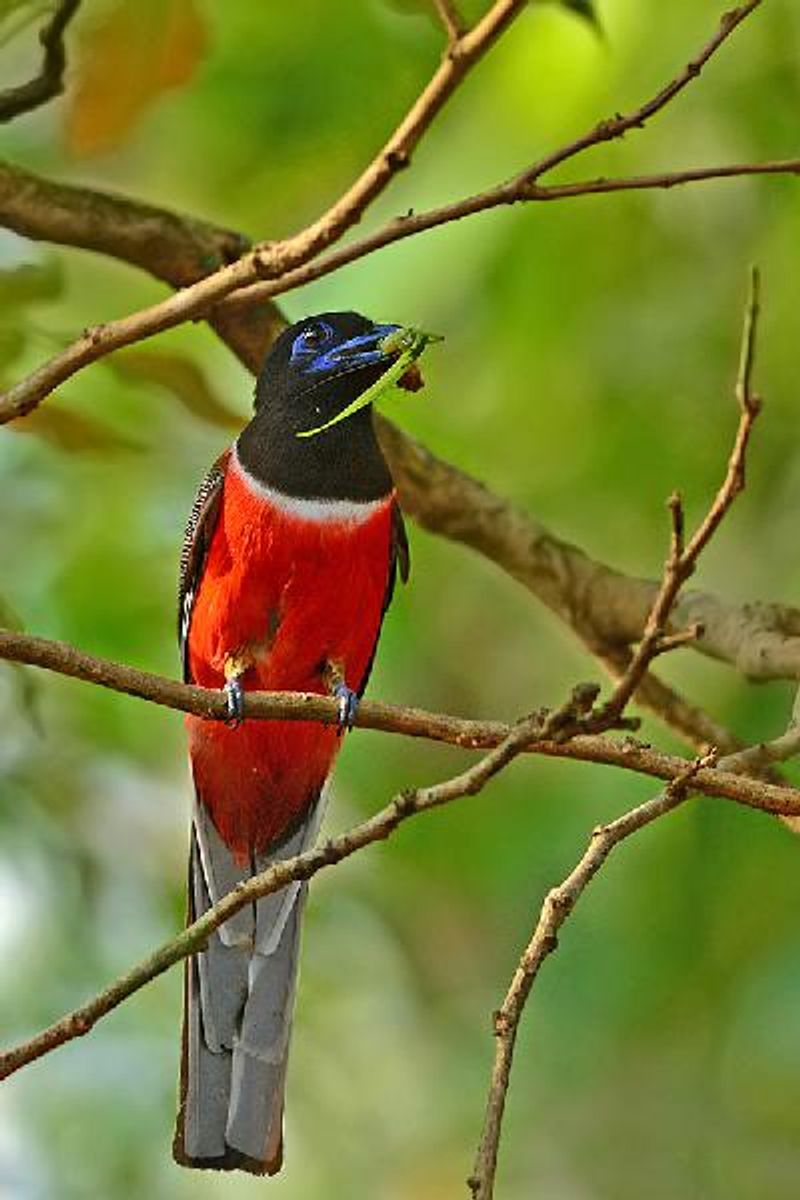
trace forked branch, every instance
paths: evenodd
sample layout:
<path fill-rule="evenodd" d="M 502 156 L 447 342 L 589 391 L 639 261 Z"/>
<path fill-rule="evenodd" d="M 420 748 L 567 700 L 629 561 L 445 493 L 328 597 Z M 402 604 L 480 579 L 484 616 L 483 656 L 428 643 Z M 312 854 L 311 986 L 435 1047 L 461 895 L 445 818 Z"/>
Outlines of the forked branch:
<path fill-rule="evenodd" d="M 396 219 L 372 235 L 321 258 L 321 254 L 357 222 L 398 171 L 407 164 L 411 153 L 457 86 L 525 6 L 522 0 L 496 0 L 482 20 L 453 44 L 430 81 L 378 155 L 347 192 L 313 224 L 287 240 L 259 245 L 240 258 L 168 299 L 132 315 L 89 329 L 74 343 L 0 397 L 0 423 L 31 412 L 53 389 L 90 363 L 115 350 L 191 319 L 206 317 L 228 296 L 239 304 L 257 303 L 323 276 L 390 243 L 489 208 L 525 201 L 557 198 L 538 183 L 542 175 L 594 146 L 621 137 L 659 112 L 692 81 L 739 24 L 762 2 L 751 0 L 726 13 L 714 35 L 697 56 L 662 89 L 630 114 L 596 124 L 589 132 L 548 155 L 508 183 L 429 212 Z M 765 165 L 764 171 L 800 173 L 800 159 Z M 754 173 L 761 168 L 749 163 L 745 173 Z M 716 174 L 731 173 L 729 167 Z M 599 190 L 591 185 L 585 191 Z"/>

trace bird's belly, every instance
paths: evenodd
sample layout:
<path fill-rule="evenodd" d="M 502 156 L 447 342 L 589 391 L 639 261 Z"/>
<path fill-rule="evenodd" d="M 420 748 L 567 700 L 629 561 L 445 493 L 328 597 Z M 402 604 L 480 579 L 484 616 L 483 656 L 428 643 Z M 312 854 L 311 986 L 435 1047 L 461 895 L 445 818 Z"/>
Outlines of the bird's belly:
<path fill-rule="evenodd" d="M 249 664 L 241 678 L 243 689 L 327 691 L 324 669 L 330 661 L 340 667 L 350 688 L 360 690 L 379 633 L 389 569 L 391 526 L 391 501 L 368 518 L 360 523 L 309 522 L 266 511 L 237 530 L 235 518 L 242 515 L 224 510 L 213 541 L 192 616 L 189 645 L 192 677 L 203 686 L 220 687 L 225 683 L 225 660 L 233 656 Z M 314 722 L 244 721 L 239 727 L 188 717 L 190 753 L 197 792 L 226 843 L 243 857 L 277 840 L 307 808 L 321 790 L 341 741 L 335 728 Z"/>

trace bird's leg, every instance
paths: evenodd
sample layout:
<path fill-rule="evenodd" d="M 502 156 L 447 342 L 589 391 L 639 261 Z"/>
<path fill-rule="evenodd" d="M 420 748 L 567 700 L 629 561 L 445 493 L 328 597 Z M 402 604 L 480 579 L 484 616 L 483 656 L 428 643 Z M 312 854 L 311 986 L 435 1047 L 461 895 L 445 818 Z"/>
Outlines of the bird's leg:
<path fill-rule="evenodd" d="M 331 696 L 337 700 L 338 708 L 338 716 L 337 727 L 340 733 L 353 728 L 359 702 L 359 695 L 350 688 L 345 681 L 344 670 L 341 663 L 328 659 L 323 670 L 323 679 Z"/>
<path fill-rule="evenodd" d="M 251 656 L 245 653 L 237 653 L 226 658 L 224 666 L 224 673 L 226 681 L 223 689 L 226 695 L 227 705 L 227 718 L 226 723 L 229 728 L 235 729 L 242 723 L 244 712 L 244 694 L 240 679 L 253 664 Z"/>

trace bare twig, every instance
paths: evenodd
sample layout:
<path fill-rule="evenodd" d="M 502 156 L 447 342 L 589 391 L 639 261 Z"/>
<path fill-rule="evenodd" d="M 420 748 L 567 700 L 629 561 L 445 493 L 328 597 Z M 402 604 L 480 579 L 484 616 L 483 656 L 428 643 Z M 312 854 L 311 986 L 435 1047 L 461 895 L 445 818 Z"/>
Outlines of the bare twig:
<path fill-rule="evenodd" d="M 555 166 L 644 123 L 680 92 L 761 0 L 751 0 L 725 15 L 718 31 L 691 63 L 653 97 L 627 116 L 600 123 L 583 136 L 542 159 L 511 182 L 437 210 L 396 220 L 375 234 L 316 261 L 312 261 L 357 222 L 372 201 L 408 161 L 410 153 L 460 82 L 523 7 L 521 0 L 497 0 L 482 20 L 456 43 L 386 145 L 350 189 L 310 227 L 286 241 L 260 245 L 237 261 L 166 300 L 125 318 L 87 330 L 81 338 L 0 397 L 0 422 L 11 420 L 32 410 L 56 387 L 86 365 L 119 348 L 190 319 L 206 316 L 214 306 L 237 291 L 237 302 L 250 304 L 302 285 L 394 241 L 450 221 L 503 204 L 542 198 L 538 178 Z M 798 159 L 780 165 L 782 171 L 800 172 Z M 268 281 L 257 288 L 249 287 L 262 277 Z M 747 173 L 754 173 L 754 164 L 749 164 Z M 778 164 L 770 164 L 772 174 Z"/>
<path fill-rule="evenodd" d="M 740 411 L 740 419 L 725 476 L 705 516 L 687 545 L 685 541 L 684 516 L 680 497 L 674 493 L 669 502 L 672 527 L 671 545 L 661 584 L 647 619 L 643 636 L 631 659 L 630 664 L 607 701 L 595 714 L 603 723 L 610 717 L 622 714 L 654 658 L 665 652 L 698 639 L 703 633 L 702 627 L 696 626 L 670 633 L 667 627 L 681 588 L 694 572 L 699 556 L 708 544 L 745 483 L 745 458 L 753 426 L 762 404 L 752 391 L 752 381 L 759 309 L 759 277 L 756 268 L 751 271 L 750 290 L 746 307 L 736 388 L 736 396 Z M 591 728 L 592 716 L 586 726 Z"/>
<path fill-rule="evenodd" d="M 732 754 L 745 749 L 746 744 L 696 704 L 692 703 L 649 670 L 643 677 L 633 697 L 637 704 L 655 716 L 676 733 L 692 748 L 703 753 L 714 745 L 721 754 Z M 590 649 L 615 681 L 620 680 L 630 668 L 633 653 L 627 648 L 593 646 L 587 642 Z M 773 782 L 783 782 L 775 772 L 771 777 Z"/>
<path fill-rule="evenodd" d="M 545 174 L 589 148 L 620 138 L 634 129 L 640 129 L 671 102 L 692 82 L 699 76 L 705 66 L 738 25 L 760 6 L 763 0 L 749 0 L 723 14 L 716 31 L 693 59 L 652 98 L 627 115 L 618 114 L 601 122 L 583 135 L 543 157 L 519 175 L 515 181 L 519 186 L 534 185 Z"/>
<path fill-rule="evenodd" d="M 577 864 L 565 879 L 545 897 L 534 932 L 520 960 L 503 1003 L 494 1016 L 495 1052 L 483 1129 L 471 1177 L 467 1182 L 475 1200 L 492 1200 L 500 1135 L 518 1028 L 529 995 L 544 960 L 557 948 L 559 932 L 586 888 L 618 843 L 675 808 L 686 800 L 699 772 L 714 767 L 717 752 L 713 751 L 690 764 L 657 796 L 629 811 L 607 825 L 598 826 L 592 833 L 588 847 Z"/>
<path fill-rule="evenodd" d="M 459 11 L 457 4 L 452 0 L 431 0 L 447 36 L 450 46 L 458 42 L 466 31 L 467 27 L 462 15 Z"/>
<path fill-rule="evenodd" d="M 82 653 L 67 644 L 0 629 L 0 659 L 32 665 L 197 716 L 223 720 L 227 718 L 226 698 L 221 692 L 182 683 Z M 510 734 L 508 723 L 467 719 L 413 708 L 389 705 L 364 699 L 356 716 L 356 727 L 443 742 L 468 750 L 488 749 L 499 745 Z M 525 747 L 526 752 L 620 767 L 669 782 L 685 769 L 685 759 L 658 751 L 631 738 L 617 739 L 594 734 L 574 736 L 567 741 L 556 738 L 536 741 Z M 800 816 L 800 790 L 717 770 L 698 773 L 694 783 L 696 790 L 775 814 Z M 313 693 L 249 692 L 244 699 L 247 718 L 314 721 L 331 724 L 338 720 L 335 700 Z"/>
<path fill-rule="evenodd" d="M 60 0 L 47 24 L 40 30 L 39 39 L 43 49 L 43 59 L 39 73 L 25 83 L 3 90 L 0 94 L 0 123 L 9 122 L 21 114 L 34 110 L 61 93 L 63 89 L 63 77 L 66 65 L 66 56 L 64 46 L 64 34 L 69 23 L 77 11 L 81 0 Z"/>

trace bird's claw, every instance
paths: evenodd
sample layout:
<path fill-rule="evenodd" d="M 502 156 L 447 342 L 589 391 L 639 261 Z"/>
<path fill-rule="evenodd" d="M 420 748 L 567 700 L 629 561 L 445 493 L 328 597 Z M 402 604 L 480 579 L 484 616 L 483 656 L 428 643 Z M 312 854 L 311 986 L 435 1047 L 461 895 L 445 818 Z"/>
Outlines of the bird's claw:
<path fill-rule="evenodd" d="M 229 728 L 235 729 L 240 725 L 243 719 L 244 707 L 244 695 L 242 687 L 238 679 L 232 678 L 225 683 L 224 689 L 227 705 L 227 716 L 226 723 Z"/>
<path fill-rule="evenodd" d="M 359 704 L 359 696 L 344 683 L 340 682 L 335 686 L 333 694 L 337 701 L 338 709 L 338 719 L 337 726 L 340 733 L 346 730 L 352 730 Z"/>

